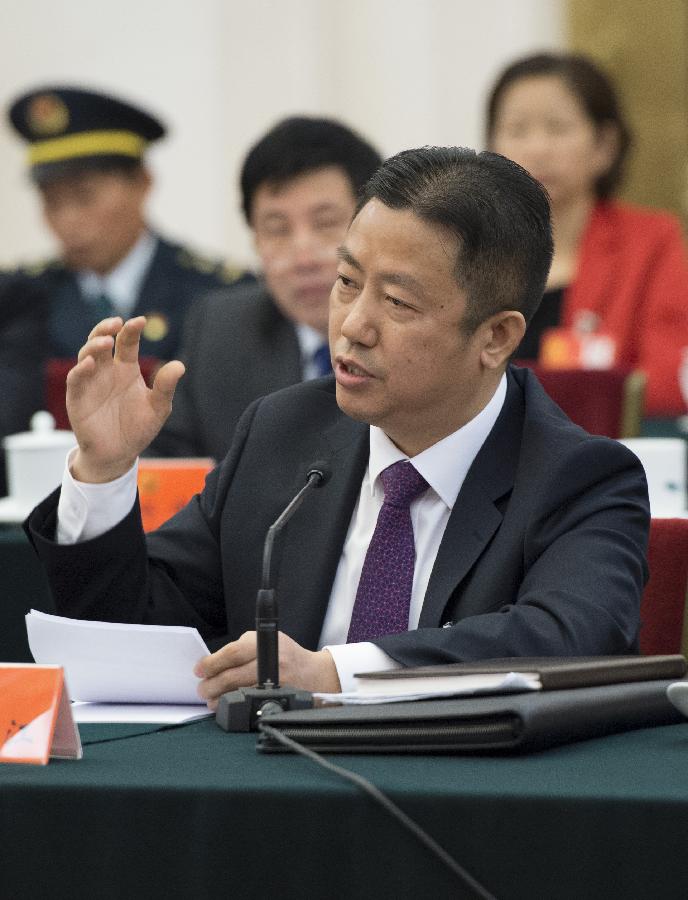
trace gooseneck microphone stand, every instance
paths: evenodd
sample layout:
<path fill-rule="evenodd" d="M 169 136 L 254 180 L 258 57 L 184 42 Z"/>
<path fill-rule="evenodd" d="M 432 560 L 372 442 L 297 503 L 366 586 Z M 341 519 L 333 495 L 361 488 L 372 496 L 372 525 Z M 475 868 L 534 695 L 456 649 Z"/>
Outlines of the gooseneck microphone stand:
<path fill-rule="evenodd" d="M 257 593 L 256 608 L 257 672 L 258 682 L 256 686 L 243 688 L 223 694 L 219 699 L 216 714 L 216 723 L 226 731 L 233 732 L 257 731 L 259 720 L 270 714 L 287 710 L 311 708 L 313 704 L 311 692 L 286 686 L 280 686 L 279 679 L 278 635 L 278 607 L 275 589 L 271 585 L 271 561 L 275 538 L 297 510 L 310 490 L 323 485 L 329 476 L 328 468 L 322 463 L 314 463 L 307 472 L 306 483 L 296 495 L 268 530 L 264 544 L 261 586 Z"/>

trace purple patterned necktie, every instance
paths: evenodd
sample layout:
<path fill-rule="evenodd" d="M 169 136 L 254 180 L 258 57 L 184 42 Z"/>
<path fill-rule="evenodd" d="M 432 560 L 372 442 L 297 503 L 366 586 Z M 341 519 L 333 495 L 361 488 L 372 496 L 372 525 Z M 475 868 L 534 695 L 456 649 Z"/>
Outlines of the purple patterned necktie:
<path fill-rule="evenodd" d="M 415 546 L 410 511 L 410 503 L 428 488 L 428 484 L 409 461 L 400 461 L 386 468 L 381 474 L 384 491 L 384 501 L 379 513 L 375 529 L 366 554 L 359 582 L 348 635 L 347 642 L 367 641 L 383 635 L 407 631 L 415 563 Z"/>

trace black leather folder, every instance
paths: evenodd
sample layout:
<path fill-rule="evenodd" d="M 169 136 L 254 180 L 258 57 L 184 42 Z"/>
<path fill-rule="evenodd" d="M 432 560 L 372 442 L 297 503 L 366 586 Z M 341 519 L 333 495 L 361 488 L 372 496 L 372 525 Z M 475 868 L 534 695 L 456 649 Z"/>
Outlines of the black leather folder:
<path fill-rule="evenodd" d="M 682 678 L 688 669 L 685 657 L 680 654 L 665 655 L 625 655 L 578 657 L 516 657 L 492 659 L 441 665 L 392 669 L 379 672 L 357 673 L 357 678 L 369 685 L 373 683 L 378 690 L 384 691 L 386 685 L 393 683 L 401 684 L 408 679 L 424 679 L 428 690 L 432 690 L 433 684 L 438 679 L 460 678 L 465 675 L 472 675 L 515 672 L 530 672 L 538 676 L 542 689 L 550 690 L 666 678 Z"/>
<path fill-rule="evenodd" d="M 285 747 L 270 733 L 261 729 L 265 725 L 318 752 L 373 753 L 465 753 L 488 752 L 518 753 L 540 750 L 561 744 L 633 729 L 678 723 L 686 720 L 667 699 L 666 689 L 675 679 L 670 679 L 472 698 L 439 699 L 358 706 L 342 706 L 284 712 L 268 716 L 262 724 L 257 748 L 264 752 L 284 751 Z"/>

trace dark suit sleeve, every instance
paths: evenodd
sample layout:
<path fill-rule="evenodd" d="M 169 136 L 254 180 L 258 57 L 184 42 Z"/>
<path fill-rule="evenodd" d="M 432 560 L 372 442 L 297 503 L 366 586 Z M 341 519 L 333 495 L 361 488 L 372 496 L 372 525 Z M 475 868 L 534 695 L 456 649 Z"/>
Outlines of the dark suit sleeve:
<path fill-rule="evenodd" d="M 533 489 L 539 493 L 526 515 L 518 557 L 520 571 L 514 597 L 484 597 L 486 613 L 460 619 L 443 628 L 425 628 L 376 640 L 377 645 L 405 666 L 515 656 L 612 654 L 637 651 L 640 600 L 647 576 L 646 555 L 649 526 L 649 510 L 644 472 L 635 456 L 616 442 L 592 437 L 576 446 Z"/>
<path fill-rule="evenodd" d="M 128 515 L 115 527 L 97 538 L 70 545 L 59 545 L 54 541 L 59 497 L 59 488 L 31 513 L 24 527 L 47 572 L 58 614 L 80 619 L 138 623 L 194 626 L 208 642 L 227 633 L 219 533 L 222 509 L 255 409 L 255 405 L 245 415 L 237 432 L 232 451 L 221 468 L 209 473 L 204 491 L 195 497 L 179 513 L 148 537 L 143 532 L 138 499 Z"/>

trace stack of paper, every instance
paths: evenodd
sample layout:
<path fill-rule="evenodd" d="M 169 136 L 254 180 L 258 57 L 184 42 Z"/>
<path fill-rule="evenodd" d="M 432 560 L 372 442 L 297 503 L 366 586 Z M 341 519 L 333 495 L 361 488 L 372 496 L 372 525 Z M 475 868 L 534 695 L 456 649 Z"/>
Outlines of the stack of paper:
<path fill-rule="evenodd" d="M 325 703 L 337 703 L 351 705 L 363 705 L 380 703 L 401 702 L 424 699 L 457 696 L 470 696 L 489 693 L 507 693 L 537 690 L 541 689 L 540 679 L 535 672 L 513 672 L 472 674 L 446 679 L 435 678 L 430 684 L 426 678 L 407 678 L 372 684 L 362 677 L 357 679 L 358 685 L 356 691 L 337 693 L 320 693 L 313 695 Z"/>
<path fill-rule="evenodd" d="M 490 693 L 495 694 L 543 690 L 556 690 L 682 677 L 687 671 L 686 659 L 680 654 L 643 656 L 531 657 L 492 659 L 437 665 L 391 669 L 379 672 L 357 673 L 356 690 L 349 693 L 314 695 L 324 702 L 360 705 Z"/>
<path fill-rule="evenodd" d="M 32 610 L 26 617 L 29 646 L 36 662 L 40 664 L 56 664 L 64 667 L 71 697 L 76 701 L 74 715 L 78 722 L 118 721 L 179 722 L 210 714 L 197 694 L 198 678 L 192 673 L 195 663 L 210 652 L 196 629 L 183 626 L 134 625 L 69 619 Z"/>

